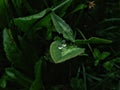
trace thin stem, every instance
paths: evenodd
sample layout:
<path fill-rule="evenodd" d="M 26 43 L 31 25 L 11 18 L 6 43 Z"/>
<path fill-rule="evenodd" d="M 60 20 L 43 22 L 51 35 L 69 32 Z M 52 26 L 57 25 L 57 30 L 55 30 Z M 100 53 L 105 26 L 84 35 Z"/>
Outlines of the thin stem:
<path fill-rule="evenodd" d="M 45 0 L 44 1 L 44 2 L 47 8 L 48 6 L 49 8 L 48 2 Z"/>
<path fill-rule="evenodd" d="M 81 69 L 79 66 L 76 77 L 79 78 L 80 73 L 80 69 Z"/>
<path fill-rule="evenodd" d="M 78 29 L 79 34 L 80 33 L 84 40 L 87 40 L 85 36 L 80 29 L 79 31 Z M 89 48 L 93 55 L 93 51 L 92 48 L 89 43 L 87 44 Z"/>
<path fill-rule="evenodd" d="M 84 85 L 84 90 L 87 90 L 87 86 L 86 77 L 86 73 L 85 69 L 84 64 L 82 64 L 83 72 Z"/>

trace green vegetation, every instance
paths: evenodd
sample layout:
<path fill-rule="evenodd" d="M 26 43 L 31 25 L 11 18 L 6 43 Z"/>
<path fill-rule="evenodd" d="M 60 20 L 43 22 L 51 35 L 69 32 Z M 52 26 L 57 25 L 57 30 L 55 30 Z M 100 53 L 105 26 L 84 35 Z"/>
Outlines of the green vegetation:
<path fill-rule="evenodd" d="M 37 0 L 0 0 L 0 90 L 120 90 L 120 39 L 119 41 L 120 33 L 120 0 L 97 0 L 93 1 L 83 0 Z"/>

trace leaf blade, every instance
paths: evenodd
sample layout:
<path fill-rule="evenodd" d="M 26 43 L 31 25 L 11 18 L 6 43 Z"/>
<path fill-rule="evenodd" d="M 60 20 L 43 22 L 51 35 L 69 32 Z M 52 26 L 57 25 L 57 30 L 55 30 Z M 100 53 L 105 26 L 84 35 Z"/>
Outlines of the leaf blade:
<path fill-rule="evenodd" d="M 75 39 L 71 28 L 70 27 L 64 20 L 54 13 L 51 13 L 51 17 L 55 28 L 58 33 L 63 35 L 64 38 L 73 42 L 75 41 Z"/>

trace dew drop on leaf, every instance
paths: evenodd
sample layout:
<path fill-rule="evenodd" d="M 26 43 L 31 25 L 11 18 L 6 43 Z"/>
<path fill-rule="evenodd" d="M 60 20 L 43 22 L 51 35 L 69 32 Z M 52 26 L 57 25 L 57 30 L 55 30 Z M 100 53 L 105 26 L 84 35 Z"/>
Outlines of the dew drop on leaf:
<path fill-rule="evenodd" d="M 58 46 L 58 49 L 62 49 L 63 47 L 62 46 Z"/>
<path fill-rule="evenodd" d="M 66 44 L 62 44 L 62 47 L 66 47 L 68 45 Z"/>

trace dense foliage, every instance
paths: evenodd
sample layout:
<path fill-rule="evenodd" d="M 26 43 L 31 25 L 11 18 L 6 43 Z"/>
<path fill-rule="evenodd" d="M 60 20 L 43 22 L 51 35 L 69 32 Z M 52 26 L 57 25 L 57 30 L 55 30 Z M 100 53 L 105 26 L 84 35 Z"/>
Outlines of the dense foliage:
<path fill-rule="evenodd" d="M 120 0 L 97 0 L 93 1 L 83 0 L 37 0 L 0 0 L 0 90 L 120 90 L 120 43 L 119 39 L 120 35 Z"/>

